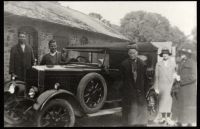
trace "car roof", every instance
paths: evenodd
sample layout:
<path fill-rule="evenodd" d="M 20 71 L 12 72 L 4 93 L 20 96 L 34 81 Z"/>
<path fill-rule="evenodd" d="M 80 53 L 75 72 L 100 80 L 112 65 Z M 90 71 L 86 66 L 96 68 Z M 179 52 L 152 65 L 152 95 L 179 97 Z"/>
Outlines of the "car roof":
<path fill-rule="evenodd" d="M 106 51 L 109 52 L 124 52 L 128 50 L 127 46 L 131 43 L 128 42 L 116 42 L 118 43 L 102 44 L 94 44 L 78 45 L 74 45 L 68 46 L 64 49 L 77 51 L 84 52 L 97 52 L 102 53 Z M 139 45 L 138 46 L 138 51 L 141 52 L 154 52 L 158 50 L 159 49 L 152 44 L 153 43 L 147 42 L 139 42 L 135 44 Z"/>

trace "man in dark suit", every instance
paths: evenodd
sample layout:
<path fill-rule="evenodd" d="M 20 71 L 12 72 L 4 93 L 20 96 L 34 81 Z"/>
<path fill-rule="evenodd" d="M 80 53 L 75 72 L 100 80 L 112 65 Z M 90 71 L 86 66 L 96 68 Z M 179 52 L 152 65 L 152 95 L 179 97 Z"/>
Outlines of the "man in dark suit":
<path fill-rule="evenodd" d="M 146 75 L 146 66 L 144 62 L 140 59 L 137 57 L 138 53 L 137 46 L 135 45 L 129 45 L 128 56 L 131 57 L 122 62 L 121 67 L 122 78 L 123 82 L 122 89 L 122 96 L 123 94 L 122 101 L 122 116 L 124 123 L 125 126 L 146 126 L 148 121 L 147 114 L 147 108 L 146 93 L 149 87 L 145 84 L 147 80 Z"/>
<path fill-rule="evenodd" d="M 22 81 L 24 81 L 26 76 L 26 73 L 27 69 L 30 69 L 34 63 L 34 56 L 32 48 L 26 42 L 26 33 L 24 32 L 19 32 L 18 35 L 18 44 L 14 45 L 11 49 L 10 55 L 10 59 L 9 72 L 11 75 L 11 79 L 14 75 L 18 79 Z"/>
<path fill-rule="evenodd" d="M 195 60 L 190 57 L 194 54 L 191 48 L 186 47 L 179 50 L 179 55 L 180 53 L 181 60 L 178 65 L 178 73 L 180 76 L 180 86 L 178 91 L 177 92 L 177 99 L 174 99 L 173 107 L 174 119 L 177 119 L 180 126 L 196 126 L 196 122 L 197 106 L 196 104 L 197 100 L 197 64 Z"/>

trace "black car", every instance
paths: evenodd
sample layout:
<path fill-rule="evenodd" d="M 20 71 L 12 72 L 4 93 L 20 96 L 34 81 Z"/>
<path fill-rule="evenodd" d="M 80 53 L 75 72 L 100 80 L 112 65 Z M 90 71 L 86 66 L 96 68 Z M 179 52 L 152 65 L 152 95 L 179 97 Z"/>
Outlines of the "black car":
<path fill-rule="evenodd" d="M 73 46 L 69 46 L 65 49 L 78 52 L 80 56 L 78 56 L 67 63 L 62 65 L 47 65 L 41 66 L 37 65 L 32 67 L 32 69 L 28 70 L 25 83 L 14 78 L 5 84 L 4 89 L 4 121 L 11 124 L 19 124 L 25 121 L 36 121 L 38 127 L 55 126 L 61 126 L 66 127 L 74 126 L 75 118 L 86 116 L 89 114 L 97 112 L 101 109 L 111 108 L 113 106 L 120 106 L 121 97 L 120 92 L 120 88 L 122 88 L 119 68 L 122 61 L 128 58 L 127 52 L 126 43 L 111 44 L 113 45 L 105 46 L 95 45 Z M 139 57 L 145 61 L 148 68 L 147 75 L 149 79 L 149 86 L 152 83 L 154 70 L 157 59 L 157 48 L 150 43 L 138 43 L 139 49 Z"/>

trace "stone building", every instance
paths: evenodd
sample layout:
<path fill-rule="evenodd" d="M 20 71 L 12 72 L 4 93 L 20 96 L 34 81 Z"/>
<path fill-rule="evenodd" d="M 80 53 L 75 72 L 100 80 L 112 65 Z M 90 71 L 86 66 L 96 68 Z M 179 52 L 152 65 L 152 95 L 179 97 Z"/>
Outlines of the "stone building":
<path fill-rule="evenodd" d="M 17 37 L 18 32 L 22 30 L 26 32 L 28 37 L 27 40 L 29 44 L 33 47 L 35 57 L 40 61 L 42 55 L 48 52 L 48 41 L 51 39 L 56 39 L 58 46 L 59 51 L 64 47 L 75 44 L 88 44 L 93 43 L 97 44 L 106 43 L 125 42 L 129 41 L 128 39 L 115 30 L 107 26 L 100 21 L 96 20 L 85 14 L 67 7 L 61 6 L 58 2 L 31 1 L 27 2 L 19 1 L 4 1 L 4 80 L 10 79 L 8 72 L 9 66 L 10 50 L 13 45 L 17 43 L 18 40 Z M 73 56 L 73 54 L 70 55 Z"/>

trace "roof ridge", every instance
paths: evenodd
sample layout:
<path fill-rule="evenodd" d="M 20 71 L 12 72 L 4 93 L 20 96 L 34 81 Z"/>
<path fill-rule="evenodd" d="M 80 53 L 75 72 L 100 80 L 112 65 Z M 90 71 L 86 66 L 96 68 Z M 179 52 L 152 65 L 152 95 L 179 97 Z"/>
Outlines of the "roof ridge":
<path fill-rule="evenodd" d="M 60 6 L 61 6 L 70 10 L 72 10 L 82 14 L 86 16 L 92 20 L 99 23 L 103 25 L 111 30 L 113 31 L 111 32 L 115 32 L 114 33 L 122 35 L 122 34 L 118 32 L 118 31 L 113 28 L 108 26 L 108 25 L 105 24 L 100 20 L 95 19 L 90 16 L 89 15 L 82 12 L 69 7 L 64 6 L 60 4 Z"/>
<path fill-rule="evenodd" d="M 49 1 L 28 2 L 28 1 L 20 3 L 18 2 L 19 3 L 11 2 L 11 1 L 5 5 L 4 3 L 4 12 L 9 12 L 15 15 L 23 16 L 29 18 L 34 18 L 55 23 L 78 28 L 82 30 L 85 30 L 106 35 L 115 38 L 128 41 L 129 39 L 125 36 L 120 33 L 115 29 L 104 24 L 102 21 L 94 19 L 88 15 L 80 11 L 70 8 L 68 8 L 58 3 L 56 4 Z M 34 9 L 33 5 L 34 6 L 38 8 L 39 9 Z M 27 12 L 25 13 L 23 15 L 23 12 Z M 38 10 L 39 12 L 36 11 Z"/>

